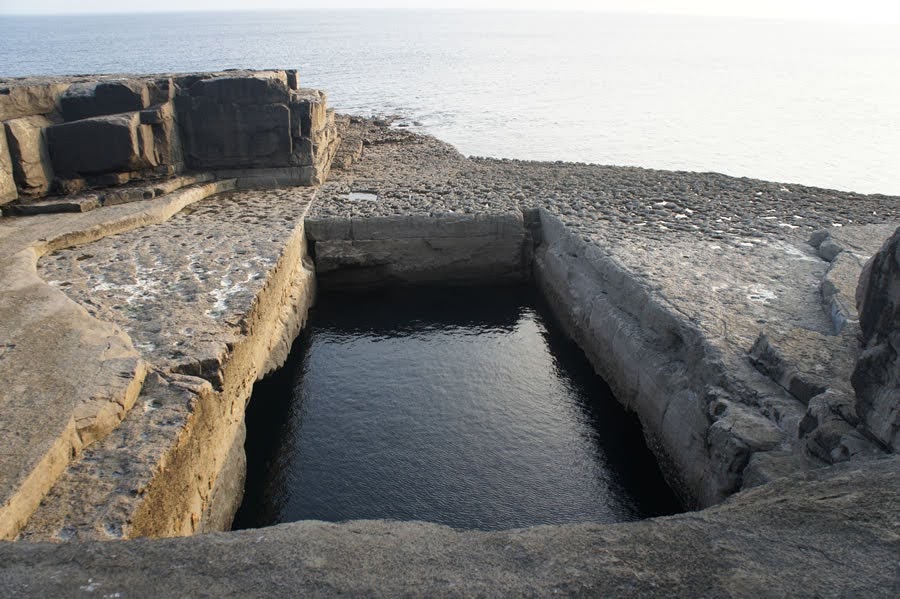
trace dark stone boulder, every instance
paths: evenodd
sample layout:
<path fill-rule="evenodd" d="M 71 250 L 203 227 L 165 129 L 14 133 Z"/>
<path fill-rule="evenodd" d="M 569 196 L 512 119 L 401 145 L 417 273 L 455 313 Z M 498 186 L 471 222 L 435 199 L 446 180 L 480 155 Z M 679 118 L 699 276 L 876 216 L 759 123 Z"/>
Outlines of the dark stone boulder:
<path fill-rule="evenodd" d="M 146 82 L 135 80 L 115 80 L 109 81 L 78 83 L 72 85 L 60 98 L 60 108 L 66 122 L 99 116 L 115 114 L 140 110 L 149 106 L 150 100 L 150 95 Z"/>
<path fill-rule="evenodd" d="M 140 170 L 156 165 L 153 149 L 153 134 L 150 125 L 141 125 L 139 112 L 97 117 L 55 125 L 46 129 L 53 167 L 56 173 L 64 177 Z"/>
<path fill-rule="evenodd" d="M 894 452 L 900 451 L 900 227 L 867 263 L 860 278 L 856 296 L 861 334 L 862 351 L 851 379 L 856 395 L 857 411 L 865 426 L 872 435 Z"/>
<path fill-rule="evenodd" d="M 251 104 L 221 103 L 212 98 L 204 96 L 180 96 L 176 99 L 185 161 L 191 168 L 200 169 L 246 167 L 269 167 L 286 166 L 290 164 L 292 148 L 290 129 L 291 117 L 287 104 Z"/>

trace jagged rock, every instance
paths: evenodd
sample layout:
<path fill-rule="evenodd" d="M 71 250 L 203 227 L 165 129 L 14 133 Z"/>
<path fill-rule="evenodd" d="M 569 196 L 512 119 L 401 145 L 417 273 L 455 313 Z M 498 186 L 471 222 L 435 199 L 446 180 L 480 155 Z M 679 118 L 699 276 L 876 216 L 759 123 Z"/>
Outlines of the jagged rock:
<path fill-rule="evenodd" d="M 17 198 L 18 194 L 13 175 L 12 163 L 8 149 L 5 129 L 0 129 L 0 206 Z"/>
<path fill-rule="evenodd" d="M 97 117 L 51 126 L 47 131 L 53 167 L 57 173 L 67 176 L 78 174 L 98 174 L 122 171 L 133 171 L 157 165 L 153 147 L 153 133 L 149 125 L 141 125 L 139 112 Z"/>
<path fill-rule="evenodd" d="M 880 449 L 858 432 L 854 426 L 859 420 L 857 416 L 852 395 L 838 390 L 830 389 L 810 400 L 807 413 L 801 422 L 798 431 L 800 438 L 805 439 L 810 453 L 829 463 L 836 463 L 862 456 L 874 456 L 880 453 Z"/>
<path fill-rule="evenodd" d="M 865 426 L 878 439 L 895 452 L 900 450 L 900 227 L 866 264 L 859 282 L 856 296 L 860 319 L 862 352 L 852 376 L 852 383 L 856 392 L 857 410 Z"/>
<path fill-rule="evenodd" d="M 46 114 L 56 111 L 60 95 L 68 89 L 71 83 L 65 82 L 47 82 L 45 83 L 28 83 L 16 84 L 0 88 L 0 121 L 9 120 L 32 115 Z"/>
<path fill-rule="evenodd" d="M 150 100 L 149 91 L 146 83 L 138 80 L 121 80 L 117 81 L 86 82 L 73 84 L 60 98 L 60 107 L 65 121 L 73 121 L 92 117 L 137 111 L 149 106 Z"/>
<path fill-rule="evenodd" d="M 290 112 L 286 104 L 222 104 L 209 97 L 179 96 L 176 101 L 181 128 L 183 148 L 187 165 L 197 169 L 236 167 L 263 167 L 286 166 L 290 164 L 292 145 L 290 130 Z"/>
<path fill-rule="evenodd" d="M 46 195 L 53 181 L 53 173 L 46 141 L 45 129 L 53 124 L 49 119 L 43 116 L 37 115 L 7 121 L 5 125 L 14 174 L 20 194 L 33 197 Z"/>
<path fill-rule="evenodd" d="M 259 72 L 254 74 L 231 77 L 217 77 L 200 80 L 191 85 L 189 92 L 191 96 L 199 96 L 211 99 L 219 103 L 226 104 L 258 105 L 263 104 L 287 104 L 290 99 L 290 91 L 287 84 L 286 76 L 268 72 Z"/>

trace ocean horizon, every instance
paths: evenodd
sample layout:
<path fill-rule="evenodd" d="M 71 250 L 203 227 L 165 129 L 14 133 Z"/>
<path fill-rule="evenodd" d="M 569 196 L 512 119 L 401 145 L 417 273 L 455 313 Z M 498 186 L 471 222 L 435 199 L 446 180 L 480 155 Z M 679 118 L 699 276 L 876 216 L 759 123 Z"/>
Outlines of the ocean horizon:
<path fill-rule="evenodd" d="M 323 89 L 337 111 L 365 116 L 394 115 L 404 124 L 451 143 L 466 155 L 611 164 L 674 170 L 704 171 L 867 193 L 900 194 L 900 102 L 900 26 L 617 13 L 315 10 L 290 12 L 155 13 L 64 16 L 1 16 L 0 76 L 173 72 L 249 68 L 298 68 L 302 85 Z"/>

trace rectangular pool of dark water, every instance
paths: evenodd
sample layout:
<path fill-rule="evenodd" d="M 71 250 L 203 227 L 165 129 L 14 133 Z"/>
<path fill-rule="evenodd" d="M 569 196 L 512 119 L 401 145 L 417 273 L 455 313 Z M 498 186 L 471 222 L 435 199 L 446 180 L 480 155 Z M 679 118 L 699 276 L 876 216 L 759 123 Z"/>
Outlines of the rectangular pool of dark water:
<path fill-rule="evenodd" d="M 558 330 L 536 289 L 524 287 L 409 288 L 321 295 L 285 367 L 256 386 L 247 414 L 248 474 L 244 500 L 233 525 L 236 530 L 307 519 L 338 521 L 357 519 L 423 520 L 461 528 L 490 530 L 572 522 L 622 522 L 681 511 L 643 439 L 638 421 L 623 410 L 578 348 Z"/>

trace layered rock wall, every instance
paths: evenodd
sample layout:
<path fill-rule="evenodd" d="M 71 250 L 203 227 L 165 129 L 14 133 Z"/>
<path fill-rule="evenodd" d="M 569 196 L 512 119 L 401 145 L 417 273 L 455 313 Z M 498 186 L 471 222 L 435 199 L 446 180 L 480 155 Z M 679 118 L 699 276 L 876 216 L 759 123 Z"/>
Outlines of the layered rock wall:
<path fill-rule="evenodd" d="M 340 142 L 333 112 L 328 110 L 324 93 L 299 88 L 296 70 L 265 71 L 233 71 L 179 75 L 110 76 L 0 80 L 0 203 L 30 204 L 49 195 L 65 195 L 137 181 L 166 179 L 184 172 L 214 172 L 222 178 L 238 178 L 240 187 L 317 184 L 323 181 Z"/>

